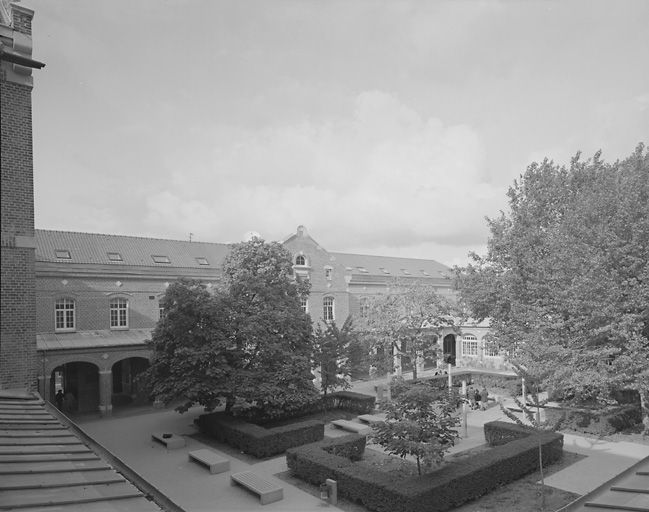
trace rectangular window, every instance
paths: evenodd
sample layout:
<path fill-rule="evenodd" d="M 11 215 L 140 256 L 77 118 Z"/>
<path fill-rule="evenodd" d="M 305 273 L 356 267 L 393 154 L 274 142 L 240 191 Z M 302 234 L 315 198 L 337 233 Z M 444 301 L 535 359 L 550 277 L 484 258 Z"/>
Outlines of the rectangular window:
<path fill-rule="evenodd" d="M 326 280 L 332 280 L 333 270 L 332 268 L 328 267 L 327 267 L 323 270 L 325 270 L 325 276 Z"/>
<path fill-rule="evenodd" d="M 55 250 L 55 254 L 56 258 L 61 259 L 71 259 L 71 254 L 69 250 Z"/>
<path fill-rule="evenodd" d="M 497 357 L 499 356 L 499 352 L 497 344 L 493 342 L 485 342 L 484 349 L 484 355 L 487 357 Z"/>
<path fill-rule="evenodd" d="M 128 328 L 128 302 L 126 299 L 118 298 L 116 299 L 112 299 L 110 303 L 110 327 L 114 329 L 124 329 Z"/>
<path fill-rule="evenodd" d="M 164 316 L 165 312 L 164 308 L 160 303 L 159 308 L 159 319 L 162 319 Z"/>
<path fill-rule="evenodd" d="M 107 255 L 109 260 L 112 261 L 123 261 L 123 259 L 120 253 L 114 252 L 108 252 Z"/>
<path fill-rule="evenodd" d="M 55 304 L 55 331 L 75 331 L 75 302 L 70 299 L 58 299 Z"/>
<path fill-rule="evenodd" d="M 334 301 L 333 297 L 325 297 L 323 300 L 323 319 L 327 322 L 334 320 Z"/>
<path fill-rule="evenodd" d="M 300 298 L 300 304 L 301 308 L 304 313 L 308 313 L 308 299 L 306 298 Z"/>
<path fill-rule="evenodd" d="M 462 342 L 462 352 L 464 356 L 478 356 L 478 341 L 476 337 L 472 335 L 464 335 Z"/>

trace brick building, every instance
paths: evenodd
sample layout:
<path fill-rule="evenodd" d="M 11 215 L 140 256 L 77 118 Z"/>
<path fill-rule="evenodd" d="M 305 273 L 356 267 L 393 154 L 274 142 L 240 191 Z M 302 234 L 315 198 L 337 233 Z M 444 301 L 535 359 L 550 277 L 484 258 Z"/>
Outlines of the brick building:
<path fill-rule="evenodd" d="M 18 388 L 35 389 L 36 380 L 35 302 L 33 168 L 32 137 L 32 116 L 31 95 L 33 84 L 32 69 L 45 66 L 31 58 L 32 50 L 31 23 L 34 13 L 30 9 L 2 0 L 0 4 L 0 56 L 1 170 L 1 278 L 0 389 Z"/>
<path fill-rule="evenodd" d="M 71 394 L 70 406 L 73 410 L 111 412 L 113 405 L 147 399 L 138 394 L 135 378 L 147 365 L 151 354 L 145 343 L 160 315 L 159 302 L 168 284 L 180 277 L 197 279 L 211 286 L 220 279 L 222 261 L 230 250 L 227 244 L 181 241 L 44 230 L 36 230 L 36 295 L 39 389 L 44 397 L 51 397 L 61 387 Z M 435 261 L 350 254 L 330 252 L 321 246 L 301 226 L 282 242 L 293 256 L 295 273 L 309 278 L 312 285 L 310 295 L 304 306 L 314 320 L 337 320 L 340 324 L 350 315 L 360 315 L 363 301 L 375 294 L 388 292 L 395 279 L 424 281 L 434 285 L 440 294 L 452 294 L 451 282 L 448 278 L 449 268 Z M 464 326 L 462 337 L 448 329 L 438 341 L 444 352 L 452 353 L 463 366 L 499 368 L 503 360 L 483 349 L 482 339 L 487 329 L 483 326 Z"/>

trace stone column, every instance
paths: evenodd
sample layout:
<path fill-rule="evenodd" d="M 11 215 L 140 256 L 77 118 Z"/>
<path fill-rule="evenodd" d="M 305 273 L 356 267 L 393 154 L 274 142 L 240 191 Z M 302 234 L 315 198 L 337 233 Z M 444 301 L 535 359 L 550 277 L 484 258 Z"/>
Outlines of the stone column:
<path fill-rule="evenodd" d="M 112 416 L 112 399 L 113 377 L 111 370 L 101 370 L 99 373 L 99 409 L 102 416 Z"/>
<path fill-rule="evenodd" d="M 38 375 L 38 391 L 44 401 L 49 402 L 55 397 L 50 396 L 51 375 Z"/>

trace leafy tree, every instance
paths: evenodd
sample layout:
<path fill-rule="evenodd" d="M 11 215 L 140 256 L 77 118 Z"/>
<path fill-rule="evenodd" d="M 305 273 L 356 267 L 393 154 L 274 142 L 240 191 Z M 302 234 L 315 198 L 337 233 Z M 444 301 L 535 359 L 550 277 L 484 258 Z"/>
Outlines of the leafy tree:
<path fill-rule="evenodd" d="M 338 388 L 347 389 L 352 386 L 349 381 L 351 374 L 350 349 L 357 339 L 353 326 L 352 316 L 346 319 L 340 329 L 335 322 L 329 322 L 323 327 L 320 323 L 315 329 L 315 355 L 314 362 L 316 368 L 320 367 L 321 377 L 321 389 L 324 395 Z"/>
<path fill-rule="evenodd" d="M 240 367 L 234 376 L 234 385 L 238 394 L 268 413 L 294 408 L 298 409 L 315 398 L 318 394 L 312 382 L 311 363 L 313 355 L 312 327 L 310 317 L 301 310 L 300 299 L 308 294 L 309 284 L 293 278 L 291 254 L 278 242 L 267 243 L 258 237 L 247 242 L 235 244 L 224 263 L 224 273 L 228 290 L 230 338 L 235 348 Z"/>
<path fill-rule="evenodd" d="M 369 340 L 376 358 L 374 362 L 379 370 L 393 371 L 391 357 L 394 352 L 400 357 L 408 357 L 413 365 L 413 378 L 417 380 L 417 361 L 436 356 L 438 348 L 436 341 L 437 334 L 442 327 L 453 326 L 454 307 L 452 303 L 436 293 L 435 287 L 424 284 L 406 284 L 396 285 L 393 293 L 375 296 L 368 301 L 366 313 L 361 319 L 361 325 L 365 335 Z"/>
<path fill-rule="evenodd" d="M 568 168 L 558 166 L 548 160 L 530 165 L 525 173 L 509 190 L 509 211 L 488 221 L 491 232 L 486 256 L 472 255 L 472 264 L 457 270 L 457 283 L 463 300 L 477 318 L 491 318 L 491 337 L 509 357 L 533 373 L 545 376 L 543 384 L 577 401 L 606 402 L 614 389 L 635 388 L 640 394 L 648 432 L 649 371 L 649 156 L 642 143 L 628 159 L 610 164 L 602 161 L 599 152 L 585 162 L 577 153 Z"/>
<path fill-rule="evenodd" d="M 459 425 L 460 419 L 456 413 L 456 408 L 451 402 L 447 393 L 435 394 L 428 385 L 415 384 L 408 386 L 384 406 L 387 420 L 373 424 L 372 441 L 382 446 L 390 453 L 404 458 L 409 455 L 415 457 L 419 475 L 422 474 L 422 463 L 427 467 L 441 463 L 445 454 L 454 444 L 459 435 L 455 428 Z"/>
<path fill-rule="evenodd" d="M 293 280 L 290 254 L 279 243 L 267 243 L 255 237 L 251 241 L 234 245 L 224 264 L 224 289 L 210 293 L 200 282 L 182 281 L 169 286 L 162 303 L 166 314 L 156 327 L 150 343 L 153 350 L 153 362 L 147 374 L 154 394 L 167 403 L 180 398 L 183 402 L 176 408 L 182 413 L 197 402 L 210 410 L 224 402 L 227 411 L 232 411 L 235 405 L 273 415 L 287 409 L 298 408 L 317 397 L 317 392 L 312 382 L 311 366 L 312 350 L 311 320 L 300 308 L 300 298 L 308 292 L 308 284 Z"/>
<path fill-rule="evenodd" d="M 220 397 L 232 396 L 231 377 L 236 368 L 236 362 L 231 351 L 228 339 L 227 308 L 223 296 L 212 293 L 198 281 L 183 279 L 169 285 L 161 302 L 165 314 L 156 325 L 149 344 L 153 352 L 151 365 L 142 377 L 149 386 L 152 394 L 165 403 L 181 399 L 183 403 L 177 409 L 183 413 L 194 403 L 200 403 L 211 409 L 219 403 Z"/>

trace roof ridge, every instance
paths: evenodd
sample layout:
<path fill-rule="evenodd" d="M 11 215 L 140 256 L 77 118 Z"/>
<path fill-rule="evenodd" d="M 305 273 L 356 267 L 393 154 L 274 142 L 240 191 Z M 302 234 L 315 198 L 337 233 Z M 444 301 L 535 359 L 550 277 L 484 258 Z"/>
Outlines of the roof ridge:
<path fill-rule="evenodd" d="M 196 244 L 206 244 L 228 246 L 233 244 L 222 242 L 208 242 L 183 240 L 157 237 L 149 237 L 133 235 L 112 234 L 66 230 L 60 230 L 36 228 L 35 231 L 39 232 L 62 233 L 84 235 L 89 235 L 109 237 L 120 238 L 127 238 L 143 240 L 156 240 L 168 242 L 178 242 Z"/>
<path fill-rule="evenodd" d="M 446 264 L 434 259 L 430 259 L 409 257 L 400 256 L 380 255 L 376 255 L 356 253 L 347 253 L 331 251 L 327 251 L 332 255 L 349 256 L 372 257 L 385 259 L 387 258 L 394 259 L 413 260 L 425 262 L 430 262 L 432 261 L 442 265 L 447 266 Z"/>

